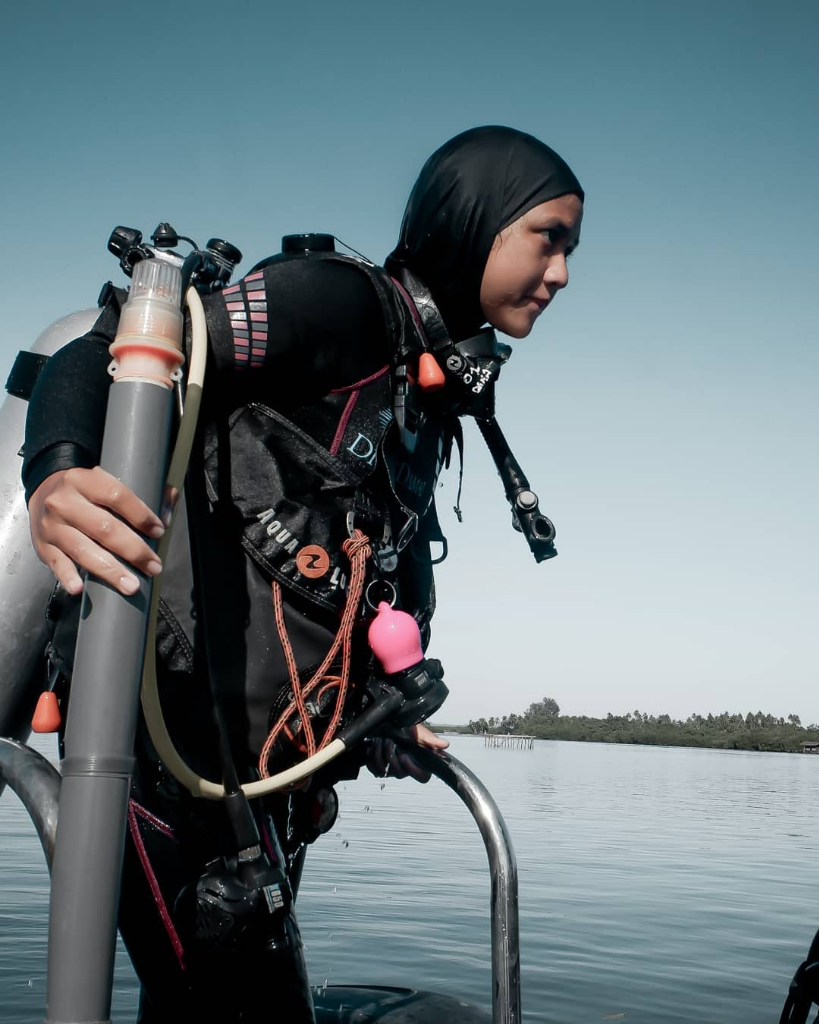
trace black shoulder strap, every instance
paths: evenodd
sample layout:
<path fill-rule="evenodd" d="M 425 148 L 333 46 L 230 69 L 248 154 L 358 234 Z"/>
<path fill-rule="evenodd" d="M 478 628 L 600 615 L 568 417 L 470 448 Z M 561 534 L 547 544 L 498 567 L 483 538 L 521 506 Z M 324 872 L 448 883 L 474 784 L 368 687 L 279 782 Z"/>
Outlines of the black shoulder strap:
<path fill-rule="evenodd" d="M 21 349 L 17 355 L 5 384 L 5 389 L 9 394 L 28 401 L 40 375 L 51 356 Z M 117 328 L 121 308 L 127 296 L 127 291 L 115 287 L 110 281 L 103 286 L 97 304 L 102 310 L 90 331 L 113 337 Z"/>
<path fill-rule="evenodd" d="M 112 282 L 108 280 L 101 290 L 96 304 L 102 309 L 100 315 L 89 333 L 100 333 L 113 338 L 116 332 L 122 307 L 127 299 L 128 294 L 126 290 L 114 286 Z"/>
<path fill-rule="evenodd" d="M 353 265 L 367 275 L 380 301 L 388 336 L 392 339 L 394 346 L 393 358 L 396 363 L 402 363 L 412 351 L 417 355 L 423 349 L 423 345 L 403 297 L 396 286 L 396 282 L 385 269 L 364 259 L 359 259 L 335 252 L 317 253 L 318 258 L 333 260 Z"/>
<path fill-rule="evenodd" d="M 41 371 L 49 360 L 49 356 L 21 350 L 17 355 L 5 384 L 5 389 L 8 394 L 28 401 Z"/>

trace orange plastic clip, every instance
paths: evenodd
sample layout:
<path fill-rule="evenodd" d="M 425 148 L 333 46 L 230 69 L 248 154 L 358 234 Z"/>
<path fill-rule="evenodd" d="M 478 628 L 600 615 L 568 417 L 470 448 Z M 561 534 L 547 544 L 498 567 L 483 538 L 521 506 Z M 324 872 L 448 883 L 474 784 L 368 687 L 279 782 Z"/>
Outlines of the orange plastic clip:
<path fill-rule="evenodd" d="M 436 391 L 442 389 L 446 382 L 444 374 L 434 356 L 430 352 L 425 352 L 420 355 L 418 365 L 418 382 L 423 391 Z"/>
<path fill-rule="evenodd" d="M 62 720 L 58 701 L 56 695 L 50 691 L 45 691 L 40 696 L 32 718 L 31 726 L 33 731 L 39 733 L 52 733 L 58 730 Z"/>

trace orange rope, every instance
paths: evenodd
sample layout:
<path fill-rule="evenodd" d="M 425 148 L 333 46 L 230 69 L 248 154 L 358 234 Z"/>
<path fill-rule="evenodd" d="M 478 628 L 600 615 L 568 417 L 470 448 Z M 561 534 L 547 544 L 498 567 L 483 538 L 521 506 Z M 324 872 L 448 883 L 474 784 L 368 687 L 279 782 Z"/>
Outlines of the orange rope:
<path fill-rule="evenodd" d="M 371 554 L 368 538 L 357 528 L 353 537 L 344 542 L 343 550 L 351 562 L 350 580 L 347 597 L 338 632 L 326 656 L 307 684 L 302 687 L 295 658 L 286 628 L 280 584 L 274 580 L 272 584 L 272 597 L 277 630 L 283 649 L 296 708 L 288 707 L 273 726 L 262 749 L 259 760 L 259 771 L 262 778 L 269 778 L 268 763 L 274 743 L 283 729 L 290 733 L 288 722 L 296 713 L 300 716 L 308 758 L 331 742 L 340 721 L 348 689 L 352 644 L 352 633 L 366 578 L 366 560 Z M 338 686 L 334 714 L 318 748 L 305 701 L 321 683 L 325 684 L 320 693 L 333 686 Z M 327 675 L 328 671 L 338 653 L 341 648 L 342 661 L 340 675 Z"/>
<path fill-rule="evenodd" d="M 287 630 L 284 616 L 281 586 L 274 580 L 272 586 L 274 612 L 277 629 L 288 668 L 291 688 L 294 696 L 296 705 L 301 718 L 303 732 L 307 745 L 307 753 L 310 757 L 316 752 L 315 739 L 304 701 L 304 695 L 299 682 L 297 665 Z"/>

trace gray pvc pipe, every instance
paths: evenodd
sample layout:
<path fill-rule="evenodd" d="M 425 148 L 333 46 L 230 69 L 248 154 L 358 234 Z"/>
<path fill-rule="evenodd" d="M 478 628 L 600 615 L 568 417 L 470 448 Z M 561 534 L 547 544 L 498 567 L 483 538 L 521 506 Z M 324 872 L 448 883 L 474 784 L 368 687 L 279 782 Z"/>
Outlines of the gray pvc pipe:
<path fill-rule="evenodd" d="M 102 1024 L 109 1021 L 118 903 L 141 676 L 152 582 L 143 576 L 139 593 L 128 599 L 100 582 L 87 580 L 83 599 L 68 717 L 50 905 L 47 1024 Z M 171 424 L 172 392 L 154 384 L 123 381 L 111 385 L 101 461 L 102 467 L 128 485 L 155 511 L 160 508 Z"/>

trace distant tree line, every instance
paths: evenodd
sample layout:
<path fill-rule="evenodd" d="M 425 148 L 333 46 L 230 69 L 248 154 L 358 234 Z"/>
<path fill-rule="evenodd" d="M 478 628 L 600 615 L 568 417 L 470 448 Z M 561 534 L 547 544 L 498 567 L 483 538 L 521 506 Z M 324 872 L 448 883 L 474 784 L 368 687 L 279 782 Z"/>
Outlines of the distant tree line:
<path fill-rule="evenodd" d="M 605 718 L 561 715 L 559 706 L 553 698 L 547 697 L 530 705 L 524 713 L 472 720 L 461 731 L 475 734 L 496 733 L 522 733 L 544 739 L 660 745 L 696 746 L 729 749 L 775 751 L 800 751 L 802 742 L 819 742 L 819 724 L 802 727 L 799 715 L 791 714 L 786 719 L 761 712 L 709 714 L 705 716 L 693 714 L 685 720 L 673 719 L 668 715 L 653 716 L 636 711 L 622 715 L 607 714 Z"/>

